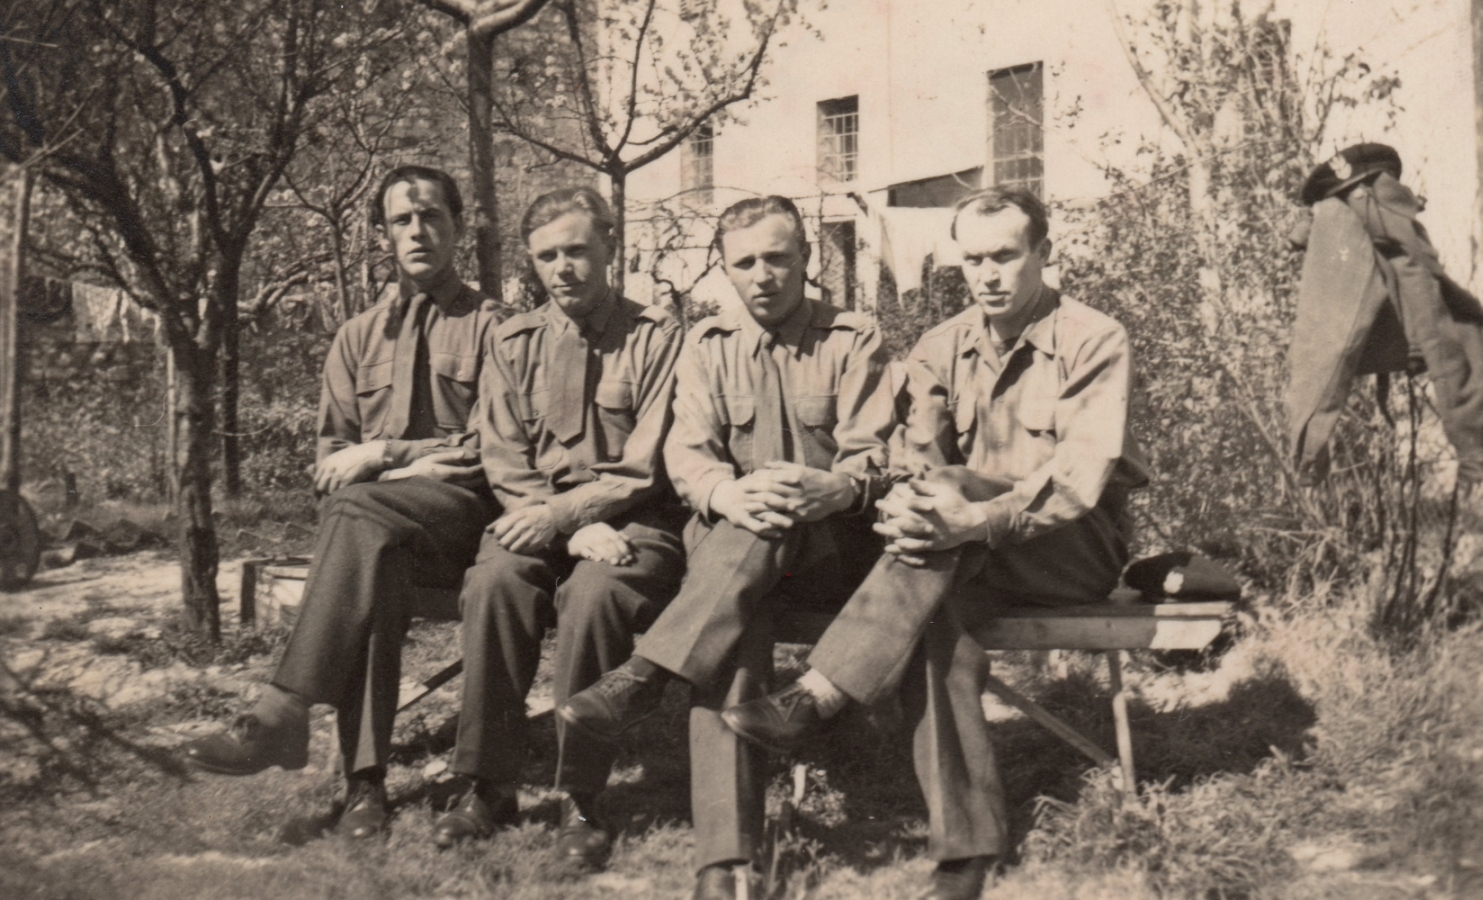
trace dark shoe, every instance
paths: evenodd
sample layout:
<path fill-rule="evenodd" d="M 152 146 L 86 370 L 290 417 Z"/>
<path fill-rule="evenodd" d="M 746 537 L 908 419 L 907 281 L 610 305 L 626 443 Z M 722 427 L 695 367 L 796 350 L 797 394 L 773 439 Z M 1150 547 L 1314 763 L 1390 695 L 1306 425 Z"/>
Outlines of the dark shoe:
<path fill-rule="evenodd" d="M 389 819 L 389 806 L 382 776 L 351 776 L 348 780 L 346 806 L 336 827 L 336 833 L 358 840 L 369 838 L 383 832 Z"/>
<path fill-rule="evenodd" d="M 184 746 L 185 759 L 194 767 L 212 773 L 237 776 L 253 775 L 275 765 L 287 770 L 303 769 L 307 764 L 309 736 L 307 720 L 276 727 L 267 726 L 249 712 L 236 718 L 229 730 L 192 741 Z"/>
<path fill-rule="evenodd" d="M 812 694 L 795 682 L 780 690 L 760 698 L 731 707 L 722 713 L 722 720 L 737 735 L 774 753 L 783 754 L 791 752 L 823 721 L 819 714 L 816 701 Z"/>
<path fill-rule="evenodd" d="M 490 837 L 497 829 L 516 823 L 519 813 L 518 800 L 514 797 L 483 789 L 477 784 L 471 786 L 453 809 L 439 817 L 434 826 L 434 843 L 441 848 L 447 848 L 467 839 L 484 839 Z"/>
<path fill-rule="evenodd" d="M 761 878 L 751 867 L 743 864 L 716 864 L 704 867 L 698 873 L 692 900 L 734 900 L 739 896 L 737 881 L 738 872 L 744 873 L 748 883 L 746 897 L 751 898 L 763 898 Z"/>
<path fill-rule="evenodd" d="M 931 886 L 918 900 L 979 900 L 989 872 L 995 861 L 994 856 L 978 856 L 974 857 L 939 862 L 931 877 Z"/>
<path fill-rule="evenodd" d="M 611 848 L 612 839 L 610 831 L 593 813 L 594 798 L 583 796 L 564 796 L 561 801 L 561 815 L 556 847 L 556 855 L 562 862 L 573 864 L 583 869 L 594 870 L 602 866 Z"/>
<path fill-rule="evenodd" d="M 556 710 L 564 722 L 593 738 L 608 742 L 614 741 L 625 731 L 656 712 L 662 703 L 666 678 L 662 676 L 642 677 L 635 674 L 626 664 L 605 674 L 590 686 L 572 696 Z"/>

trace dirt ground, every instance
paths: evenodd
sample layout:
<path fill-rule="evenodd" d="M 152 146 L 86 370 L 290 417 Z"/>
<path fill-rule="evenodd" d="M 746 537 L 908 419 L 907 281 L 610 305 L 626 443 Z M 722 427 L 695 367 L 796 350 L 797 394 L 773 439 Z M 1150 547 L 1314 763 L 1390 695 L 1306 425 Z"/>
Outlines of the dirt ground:
<path fill-rule="evenodd" d="M 171 753 L 187 738 L 220 726 L 252 700 L 282 643 L 283 629 L 238 627 L 239 560 L 221 567 L 224 645 L 216 650 L 193 644 L 173 628 L 180 572 L 168 555 L 146 552 L 45 571 L 26 589 L 0 597 L 0 896 L 21 898 L 248 897 L 687 897 L 691 876 L 684 690 L 673 686 L 663 712 L 627 740 L 603 803 L 621 833 L 606 872 L 582 877 L 561 870 L 550 853 L 557 805 L 550 791 L 555 746 L 544 682 L 532 699 L 535 751 L 525 772 L 521 825 L 482 843 L 440 853 L 430 844 L 432 822 L 451 788 L 446 766 L 456 723 L 457 690 L 443 687 L 399 718 L 388 785 L 396 811 L 387 840 L 356 845 L 324 832 L 338 800 L 331 714 L 316 707 L 309 767 L 237 779 L 192 774 Z M 1143 797 L 1130 803 L 1117 798 L 1109 776 L 1018 714 L 987 699 L 1010 801 L 1015 855 L 985 897 L 1160 897 L 1417 898 L 1483 896 L 1475 815 L 1483 800 L 1483 720 L 1483 632 L 1466 635 L 1445 664 L 1458 680 L 1448 719 L 1430 736 L 1411 726 L 1369 749 L 1346 735 L 1392 702 L 1357 668 L 1330 685 L 1324 675 L 1353 655 L 1340 632 L 1270 632 L 1248 619 L 1242 636 L 1216 660 L 1137 659 L 1130 677 Z M 927 875 L 924 817 L 903 740 L 871 715 L 849 718 L 803 755 L 810 783 L 798 830 L 775 844 L 774 897 L 914 897 Z M 1090 655 L 1051 661 L 1013 656 L 996 662 L 996 672 L 1111 747 L 1105 675 Z M 405 657 L 409 679 L 423 678 L 457 655 L 455 623 L 415 625 Z M 790 786 L 781 768 L 772 784 L 770 807 L 775 814 Z M 1432 674 L 1408 672 L 1432 694 L 1447 693 Z M 1425 702 L 1408 693 L 1394 699 L 1397 710 Z"/>

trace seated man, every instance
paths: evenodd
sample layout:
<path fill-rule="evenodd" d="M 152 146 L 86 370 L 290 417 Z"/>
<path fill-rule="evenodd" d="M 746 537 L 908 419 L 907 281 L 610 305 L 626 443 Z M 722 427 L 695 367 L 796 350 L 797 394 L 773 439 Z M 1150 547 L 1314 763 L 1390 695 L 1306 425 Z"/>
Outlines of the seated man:
<path fill-rule="evenodd" d="M 435 824 L 435 841 L 445 847 L 467 837 L 483 837 L 514 818 L 516 788 L 527 750 L 525 697 L 534 680 L 546 628 L 557 625 L 554 696 L 559 703 L 629 657 L 635 633 L 648 628 L 678 587 L 684 561 L 680 535 L 686 514 L 661 474 L 660 452 L 669 424 L 680 329 L 668 312 L 622 298 L 609 288 L 606 269 L 613 249 L 614 218 L 600 195 L 586 188 L 555 191 L 536 199 L 523 219 L 521 234 L 549 303 L 500 324 L 481 388 L 483 402 L 477 416 L 485 472 L 505 513 L 488 527 L 461 594 L 465 669 L 462 712 L 451 769 L 471 779 L 463 800 Z M 613 747 L 573 734 L 558 720 L 559 757 L 557 783 L 564 791 L 557 855 L 586 868 L 601 863 L 612 837 L 593 812 L 594 800 L 608 783 Z"/>
<path fill-rule="evenodd" d="M 189 761 L 202 770 L 231 775 L 253 774 L 274 765 L 294 770 L 307 764 L 309 704 L 326 702 L 336 707 L 348 791 L 339 831 L 359 838 L 382 830 L 389 815 L 383 781 L 399 691 L 401 644 L 414 609 L 414 586 L 457 588 L 497 507 L 479 465 L 475 435 L 468 429 L 483 359 L 502 310 L 494 301 L 459 281 L 453 262 L 463 226 L 462 204 L 456 184 L 444 171 L 403 165 L 383 178 L 370 209 L 371 222 L 398 268 L 398 292 L 345 324 L 336 335 L 324 368 L 315 487 L 323 497 L 314 554 L 298 618 L 277 671 L 250 712 L 238 718 L 230 732 L 196 740 L 184 748 Z"/>
<path fill-rule="evenodd" d="M 762 694 L 772 663 L 771 619 L 780 604 L 814 600 L 841 603 L 870 568 L 880 547 L 862 515 L 878 492 L 894 415 L 881 339 L 870 319 L 807 299 L 803 292 L 808 252 L 801 215 L 787 198 L 769 197 L 742 201 L 721 214 L 715 240 L 741 304 L 694 326 L 677 363 L 675 421 L 665 446 L 665 462 L 678 494 L 696 511 L 684 531 L 689 570 L 678 596 L 642 639 L 633 658 L 557 708 L 563 722 L 608 741 L 658 707 L 666 680 L 676 675 L 692 683 L 691 738 L 692 804 L 699 868 L 695 897 L 704 899 L 736 896 L 735 868 L 750 863 L 761 841 L 764 786 L 758 777 L 761 760 L 719 722 L 723 707 Z"/>
<path fill-rule="evenodd" d="M 904 710 L 914 725 L 914 761 L 930 817 L 929 854 L 939 862 L 925 900 L 978 897 L 994 857 L 1003 853 L 1007 826 L 1003 794 L 981 705 L 986 659 L 968 633 L 1002 604 L 1076 605 L 1105 600 L 1127 560 L 1126 492 L 1146 482 L 1146 464 L 1127 428 L 1131 374 L 1128 337 L 1118 322 L 1042 284 L 1041 271 L 1050 251 L 1045 209 L 1037 198 L 1022 190 L 993 188 L 963 199 L 955 212 L 953 235 L 964 253 L 963 273 L 977 304 L 927 332 L 909 355 L 909 410 L 899 466 L 913 476 L 878 503 L 888 551 L 828 629 L 809 658 L 810 670 L 793 686 L 727 710 L 722 718 L 738 735 L 772 750 L 790 750 L 814 724 L 851 700 L 869 704 L 901 685 Z"/>

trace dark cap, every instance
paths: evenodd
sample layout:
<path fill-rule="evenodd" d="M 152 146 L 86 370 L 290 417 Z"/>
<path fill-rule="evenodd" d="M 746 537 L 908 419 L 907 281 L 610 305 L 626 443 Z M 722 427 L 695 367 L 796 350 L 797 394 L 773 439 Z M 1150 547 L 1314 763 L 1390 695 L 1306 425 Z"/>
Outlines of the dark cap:
<path fill-rule="evenodd" d="M 1329 161 L 1318 166 L 1309 175 L 1300 192 L 1300 203 L 1310 206 L 1324 199 L 1335 196 L 1352 186 L 1383 172 L 1388 172 L 1399 181 L 1402 169 L 1400 156 L 1392 147 L 1378 143 L 1360 143 L 1343 149 Z"/>

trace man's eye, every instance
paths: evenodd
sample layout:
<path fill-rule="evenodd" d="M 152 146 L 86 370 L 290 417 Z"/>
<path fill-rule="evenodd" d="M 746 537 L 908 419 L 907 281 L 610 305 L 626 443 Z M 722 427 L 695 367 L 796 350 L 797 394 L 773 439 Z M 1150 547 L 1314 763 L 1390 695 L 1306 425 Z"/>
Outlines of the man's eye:
<path fill-rule="evenodd" d="M 548 251 L 537 254 L 537 259 L 543 262 L 553 262 L 556 258 L 556 253 L 553 251 Z"/>

